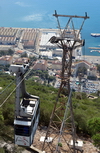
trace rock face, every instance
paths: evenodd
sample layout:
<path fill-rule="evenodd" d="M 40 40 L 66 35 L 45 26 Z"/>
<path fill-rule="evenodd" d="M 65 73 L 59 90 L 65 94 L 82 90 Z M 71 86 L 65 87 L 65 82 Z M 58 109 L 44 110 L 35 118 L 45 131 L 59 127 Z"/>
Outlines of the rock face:
<path fill-rule="evenodd" d="M 13 153 L 14 149 L 14 144 L 11 144 L 11 142 L 7 143 L 3 141 L 0 141 L 0 148 L 5 148 L 3 149 L 9 153 Z"/>
<path fill-rule="evenodd" d="M 92 140 L 88 140 L 85 138 L 81 138 L 80 140 L 84 142 L 83 147 L 83 152 L 86 153 L 100 153 L 100 150 L 96 147 L 95 147 L 91 141 Z M 45 135 L 46 134 L 46 130 L 37 130 L 35 136 L 34 140 L 33 145 L 34 146 L 40 149 L 40 151 L 42 147 L 41 146 L 40 137 Z M 43 144 L 42 143 L 42 145 L 43 145 Z"/>
<path fill-rule="evenodd" d="M 10 142 L 7 143 L 3 141 L 0 141 L 0 148 L 2 148 L 5 152 L 10 153 L 31 153 L 31 152 L 26 150 L 23 148 L 17 146 L 16 147 L 14 143 Z M 1 152 L 0 151 L 0 153 L 1 153 Z"/>
<path fill-rule="evenodd" d="M 87 153 L 99 153 L 99 151 L 91 142 L 85 141 L 84 148 L 84 152 Z"/>
<path fill-rule="evenodd" d="M 3 141 L 0 141 L 0 148 L 2 148 L 8 153 L 19 153 L 17 152 L 26 153 L 32 153 L 30 151 L 26 150 L 25 151 L 23 147 L 23 150 L 19 151 L 17 150 L 15 145 L 13 144 L 15 143 L 9 142 L 7 143 Z M 84 153 L 99 153 L 100 151 L 100 150 L 93 145 L 93 143 L 87 140 L 82 139 L 80 140 L 84 141 L 83 149 Z M 43 131 L 37 130 L 35 137 L 35 139 L 33 145 L 34 146 L 41 150 L 42 149 L 37 147 L 40 146 L 38 147 L 42 146 L 38 144 L 41 142 L 39 141 L 41 136 L 43 136 L 45 134 L 46 130 L 41 130 Z"/>

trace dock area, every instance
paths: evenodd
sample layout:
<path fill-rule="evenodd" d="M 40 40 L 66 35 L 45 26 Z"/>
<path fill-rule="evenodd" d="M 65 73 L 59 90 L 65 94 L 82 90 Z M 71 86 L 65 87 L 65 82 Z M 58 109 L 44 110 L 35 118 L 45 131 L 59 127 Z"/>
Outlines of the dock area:
<path fill-rule="evenodd" d="M 100 50 L 100 47 L 89 47 L 89 49 L 95 49 Z"/>
<path fill-rule="evenodd" d="M 100 64 L 100 56 L 92 56 L 86 55 L 82 55 L 81 58 L 82 60 L 86 60 L 88 62 L 92 64 Z"/>

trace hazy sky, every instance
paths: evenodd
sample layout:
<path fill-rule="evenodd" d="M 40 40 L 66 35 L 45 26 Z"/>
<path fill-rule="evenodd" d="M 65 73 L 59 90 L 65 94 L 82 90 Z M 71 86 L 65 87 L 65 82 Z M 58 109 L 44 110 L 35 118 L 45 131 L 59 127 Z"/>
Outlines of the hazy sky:
<path fill-rule="evenodd" d="M 43 20 L 47 26 L 47 21 L 49 25 L 51 21 L 51 24 L 54 20 L 54 18 L 52 15 L 54 12 L 54 10 L 57 10 L 58 14 L 77 15 L 84 15 L 86 11 L 90 17 L 90 24 L 93 19 L 94 21 L 95 22 L 91 24 L 96 25 L 98 22 L 100 15 L 99 6 L 100 8 L 100 0 L 61 0 L 63 1 L 59 0 L 0 0 L 0 10 L 1 24 L 5 26 L 13 24 L 12 26 L 15 24 L 13 23 L 20 25 L 21 23 L 26 24 L 25 22 L 34 22 L 41 23 Z"/>

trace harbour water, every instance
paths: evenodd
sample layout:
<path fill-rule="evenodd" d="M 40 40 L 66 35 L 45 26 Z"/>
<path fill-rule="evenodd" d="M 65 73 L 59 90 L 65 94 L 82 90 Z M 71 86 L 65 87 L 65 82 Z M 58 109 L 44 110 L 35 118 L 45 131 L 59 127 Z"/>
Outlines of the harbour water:
<path fill-rule="evenodd" d="M 99 21 L 100 13 L 100 1 L 90 0 L 87 1 L 87 0 L 82 1 L 78 0 L 62 0 L 64 1 L 58 0 L 51 0 L 49 1 L 45 0 L 39 1 L 41 0 L 29 0 L 31 1 L 23 0 L 8 0 L 10 1 L 4 0 L 0 0 L 0 27 L 12 27 L 31 28 L 57 28 L 58 25 L 57 22 L 56 18 L 53 16 L 52 15 L 56 9 L 58 14 L 71 15 L 75 15 L 84 16 L 86 11 L 87 13 L 87 15 L 91 18 L 86 20 L 82 30 L 82 38 L 85 39 L 85 47 L 83 47 L 83 54 L 93 56 L 99 56 L 100 54 L 100 53 L 96 52 L 89 52 L 91 51 L 87 48 L 89 47 L 98 47 L 100 44 L 100 37 L 95 38 L 90 35 L 92 33 L 100 33 L 100 19 Z M 60 18 L 61 28 L 64 28 L 67 22 L 68 21 L 64 18 Z M 74 21 L 75 25 L 75 28 L 79 28 L 80 27 L 81 19 L 75 19 Z"/>

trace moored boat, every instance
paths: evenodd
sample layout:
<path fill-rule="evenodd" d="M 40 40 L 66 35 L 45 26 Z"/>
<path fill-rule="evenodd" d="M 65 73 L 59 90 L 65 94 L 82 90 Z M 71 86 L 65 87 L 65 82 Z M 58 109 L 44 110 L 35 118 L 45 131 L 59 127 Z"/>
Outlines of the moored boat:
<path fill-rule="evenodd" d="M 100 33 L 91 33 L 91 36 L 96 37 L 100 37 Z"/>

